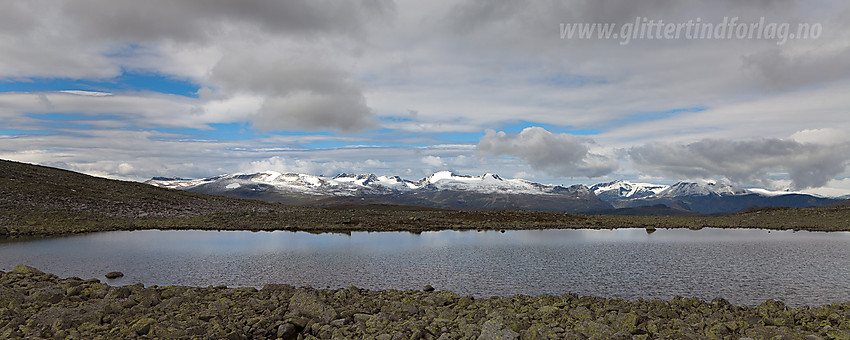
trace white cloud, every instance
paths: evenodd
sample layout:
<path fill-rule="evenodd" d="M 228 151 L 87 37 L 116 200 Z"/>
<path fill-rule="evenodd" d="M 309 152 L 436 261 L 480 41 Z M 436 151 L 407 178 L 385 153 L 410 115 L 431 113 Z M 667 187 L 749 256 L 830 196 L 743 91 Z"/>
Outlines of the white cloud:
<path fill-rule="evenodd" d="M 423 163 L 428 166 L 435 168 L 443 168 L 447 165 L 446 164 L 440 157 L 436 156 L 429 156 L 431 155 L 421 158 L 422 163 Z"/>
<path fill-rule="evenodd" d="M 837 128 L 823 128 L 821 129 L 809 129 L 798 131 L 791 136 L 792 139 L 800 143 L 819 144 L 824 144 L 829 145 L 846 143 L 850 142 L 850 134 Z"/>

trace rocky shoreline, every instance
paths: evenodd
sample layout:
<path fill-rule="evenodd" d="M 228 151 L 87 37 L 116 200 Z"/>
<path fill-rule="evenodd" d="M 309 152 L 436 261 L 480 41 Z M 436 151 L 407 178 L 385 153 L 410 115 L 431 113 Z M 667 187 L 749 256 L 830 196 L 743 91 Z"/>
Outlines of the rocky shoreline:
<path fill-rule="evenodd" d="M 816 307 L 789 308 L 780 302 L 769 300 L 755 307 L 735 306 L 720 298 L 709 302 L 686 298 L 642 300 L 631 301 L 611 298 L 581 297 L 572 294 L 530 297 L 521 295 L 480 299 L 442 291 L 370 291 L 353 287 L 338 289 L 297 288 L 287 285 L 267 285 L 259 290 L 252 287 L 231 288 L 223 287 L 144 286 L 140 284 L 117 287 L 107 285 L 96 279 L 62 278 L 22 265 L 9 272 L 0 272 L 0 338 L 38 338 L 103 339 L 122 338 L 287 339 L 587 339 L 850 339 L 850 302 Z"/>

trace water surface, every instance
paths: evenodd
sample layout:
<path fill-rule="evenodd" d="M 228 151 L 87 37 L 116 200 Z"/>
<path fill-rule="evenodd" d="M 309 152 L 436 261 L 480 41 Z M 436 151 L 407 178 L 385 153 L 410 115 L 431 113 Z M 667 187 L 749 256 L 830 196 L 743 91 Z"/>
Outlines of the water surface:
<path fill-rule="evenodd" d="M 285 283 L 297 286 L 309 285 L 318 288 L 356 286 L 371 289 L 420 289 L 427 283 L 438 289 L 481 297 L 518 294 L 532 295 L 573 293 L 606 297 L 669 299 L 677 295 L 705 299 L 722 297 L 736 304 L 754 305 L 768 299 L 777 299 L 796 306 L 850 301 L 850 233 L 828 233 L 729 229 L 673 230 L 661 229 L 649 235 L 642 229 L 619 229 L 615 230 L 538 230 L 497 232 L 455 231 L 426 232 L 419 234 L 396 232 L 337 234 L 313 234 L 302 232 L 127 231 L 99 233 L 59 238 L 0 242 L 0 269 L 8 271 L 18 264 L 27 264 L 62 277 L 103 278 L 103 273 L 122 270 L 124 277 L 105 281 L 114 285 L 131 284 L 261 286 L 268 283 Z"/>

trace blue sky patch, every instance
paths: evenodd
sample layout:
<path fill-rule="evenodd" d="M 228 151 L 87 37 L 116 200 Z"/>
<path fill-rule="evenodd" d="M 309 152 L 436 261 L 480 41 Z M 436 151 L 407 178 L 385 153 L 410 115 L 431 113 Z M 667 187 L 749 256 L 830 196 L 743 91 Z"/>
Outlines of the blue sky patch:
<path fill-rule="evenodd" d="M 141 73 L 125 72 L 120 76 L 108 79 L 81 79 L 59 78 L 32 78 L 24 80 L 16 80 L 0 81 L 0 92 L 49 92 L 75 90 L 84 91 L 111 92 L 127 92 L 146 91 L 197 98 L 197 92 L 201 86 L 184 79 L 151 73 Z"/>
<path fill-rule="evenodd" d="M 0 136 L 9 136 L 13 137 L 17 136 L 40 135 L 46 135 L 55 134 L 54 132 L 41 130 L 32 130 L 10 129 L 0 129 Z"/>

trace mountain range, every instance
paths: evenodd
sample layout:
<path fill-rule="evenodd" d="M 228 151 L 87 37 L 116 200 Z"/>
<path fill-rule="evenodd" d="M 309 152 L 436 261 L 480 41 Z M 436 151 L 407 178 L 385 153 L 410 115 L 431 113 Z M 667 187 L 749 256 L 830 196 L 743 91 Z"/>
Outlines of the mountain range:
<path fill-rule="evenodd" d="M 38 236 L 101 231 L 154 229 L 173 230 L 189 229 L 210 230 L 297 230 L 315 232 L 400 231 L 418 232 L 449 229 L 476 230 L 544 228 L 619 228 L 623 227 L 680 228 L 721 227 L 783 229 L 822 231 L 847 231 L 850 218 L 850 199 L 816 208 L 764 208 L 719 216 L 694 216 L 695 212 L 659 205 L 603 210 L 608 216 L 508 209 L 440 209 L 403 205 L 391 196 L 381 196 L 388 204 L 370 204 L 367 197 L 354 195 L 341 197 L 357 204 L 325 201 L 326 207 L 310 207 L 306 201 L 295 206 L 168 189 L 142 183 L 107 179 L 60 169 L 0 159 L 0 242 L 6 237 Z M 170 179 L 175 188 L 180 182 L 192 186 L 206 181 L 198 180 Z M 448 185 L 465 186 L 459 183 L 450 184 L 441 179 L 424 187 Z M 451 176 L 464 178 L 469 185 L 479 181 L 471 176 Z M 328 200 L 331 195 L 312 195 L 314 200 Z M 535 202 L 533 194 L 526 192 L 527 204 Z M 520 186 L 528 188 L 531 183 L 516 181 Z M 452 196 L 459 192 L 445 191 L 443 195 Z M 275 191 L 269 191 L 268 196 L 280 195 Z M 624 196 L 633 190 L 623 190 Z M 242 175 L 242 181 L 251 176 Z M 520 196 L 511 196 L 515 201 Z"/>
<path fill-rule="evenodd" d="M 522 179 L 506 179 L 491 173 L 475 176 L 458 175 L 448 171 L 441 171 L 416 181 L 407 180 L 397 176 L 379 176 L 371 174 L 341 174 L 332 177 L 267 171 L 255 173 L 229 174 L 200 179 L 154 177 L 145 183 L 160 187 L 239 198 L 255 199 L 270 202 L 316 206 L 333 206 L 353 204 L 391 204 L 453 209 L 515 209 L 580 213 L 649 215 L 680 215 L 730 213 L 761 207 L 807 207 L 827 205 L 842 200 L 800 193 L 741 188 L 717 182 L 680 182 L 670 185 L 631 182 L 621 180 L 589 186 L 579 185 L 566 186 L 542 184 Z"/>

